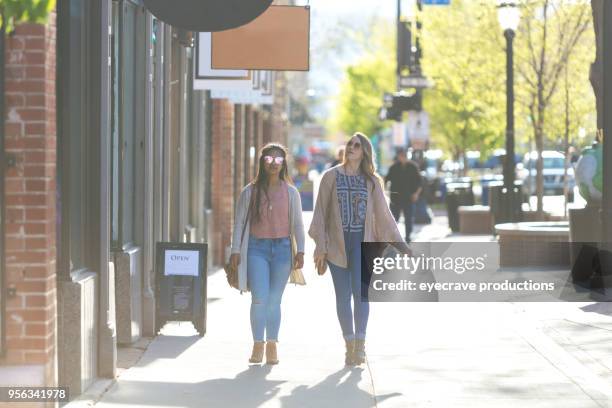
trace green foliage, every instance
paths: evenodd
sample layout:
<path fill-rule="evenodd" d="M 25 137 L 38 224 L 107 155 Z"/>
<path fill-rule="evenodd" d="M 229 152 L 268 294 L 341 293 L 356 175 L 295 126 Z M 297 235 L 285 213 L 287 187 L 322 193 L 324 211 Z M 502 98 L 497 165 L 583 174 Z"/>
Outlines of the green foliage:
<path fill-rule="evenodd" d="M 335 131 L 339 131 L 349 134 L 359 131 L 371 136 L 383 128 L 384 124 L 378 119 L 378 112 L 382 105 L 382 100 L 384 92 L 392 92 L 395 88 L 395 82 L 394 31 L 392 26 L 373 23 L 370 34 L 362 36 L 363 41 L 367 41 L 370 45 L 361 59 L 353 65 L 346 67 L 345 76 L 341 84 L 337 107 L 331 120 L 330 127 Z"/>
<path fill-rule="evenodd" d="M 449 7 L 428 7 L 425 12 L 423 37 L 424 53 L 423 67 L 425 73 L 435 81 L 435 88 L 426 91 L 425 108 L 431 113 L 432 139 L 436 146 L 442 148 L 457 158 L 469 150 L 478 150 L 484 153 L 502 145 L 504 139 L 505 113 L 505 55 L 499 44 L 500 31 L 496 18 L 495 4 L 461 0 L 454 0 Z"/>
<path fill-rule="evenodd" d="M 522 7 L 523 18 L 517 37 L 517 68 L 520 80 L 517 93 L 524 116 L 528 118 L 528 124 L 531 128 L 536 150 L 540 152 L 547 148 L 547 141 L 560 139 L 560 125 L 567 128 L 567 132 L 573 132 L 579 125 L 590 129 L 588 110 L 589 106 L 595 112 L 594 97 L 588 78 L 588 66 L 594 59 L 594 39 L 590 3 L 585 0 L 523 0 Z M 539 213 L 543 210 L 543 160 L 540 156 L 536 163 L 536 192 L 538 200 L 537 209 Z M 568 114 L 565 113 L 567 100 L 571 100 Z M 567 71 L 567 87 L 563 80 Z M 569 82 L 570 70 L 572 83 Z"/>
<path fill-rule="evenodd" d="M 394 86 L 393 68 L 388 62 L 387 56 L 376 54 L 363 59 L 358 65 L 347 68 L 346 77 L 341 87 L 338 115 L 338 129 L 348 134 L 358 131 L 371 135 L 380 130 L 383 125 L 378 118 L 378 113 L 381 106 L 383 93 L 392 90 Z"/>
<path fill-rule="evenodd" d="M 44 23 L 48 16 L 55 6 L 55 0 L 0 0 L 0 16 L 3 24 L 6 24 L 6 30 L 11 31 L 18 24 L 23 22 Z"/>
<path fill-rule="evenodd" d="M 434 88 L 425 91 L 425 108 L 430 114 L 433 144 L 458 158 L 468 150 L 478 150 L 485 156 L 491 150 L 504 146 L 506 118 L 506 62 L 505 39 L 498 21 L 496 1 L 453 0 L 448 7 L 425 7 L 423 18 L 423 72 L 435 82 Z M 517 148 L 519 152 L 529 150 L 536 131 L 553 149 L 566 132 L 566 100 L 569 100 L 569 137 L 574 140 L 579 128 L 585 128 L 590 135 L 596 129 L 594 96 L 588 79 L 590 63 L 594 60 L 595 47 L 588 0 L 521 0 L 522 19 L 514 42 L 515 62 L 515 120 Z M 390 124 L 379 121 L 377 116 L 383 93 L 395 91 L 395 24 L 383 24 L 379 20 L 361 34 L 350 37 L 350 42 L 363 41 L 364 57 L 355 64 L 346 68 L 336 111 L 331 121 L 332 129 L 352 133 L 358 129 L 372 135 Z M 538 114 L 538 86 L 544 99 L 542 114 Z M 546 19 L 540 14 L 545 3 L 551 5 Z M 564 76 L 566 66 L 569 74 L 566 88 Z M 545 22 L 548 34 L 542 35 Z M 545 56 L 541 63 L 542 48 Z"/>
<path fill-rule="evenodd" d="M 565 132 L 566 97 L 569 93 L 570 137 L 575 137 L 579 128 L 584 127 L 590 133 L 594 133 L 596 128 L 595 98 L 589 80 L 590 63 L 595 59 L 595 40 L 589 1 L 582 0 L 529 0 L 522 3 L 522 18 L 517 35 L 515 47 L 517 79 L 517 117 L 524 119 L 516 121 L 522 133 L 536 144 L 546 148 L 554 147 Z M 566 90 L 565 78 L 566 69 L 568 78 Z M 546 6 L 546 19 L 542 14 Z"/>

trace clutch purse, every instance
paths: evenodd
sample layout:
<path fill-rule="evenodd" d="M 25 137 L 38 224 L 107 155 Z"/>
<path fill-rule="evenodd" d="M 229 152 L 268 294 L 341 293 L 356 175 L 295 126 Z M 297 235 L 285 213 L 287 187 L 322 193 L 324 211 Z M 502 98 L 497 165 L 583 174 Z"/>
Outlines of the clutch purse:
<path fill-rule="evenodd" d="M 301 285 L 306 285 L 305 278 L 301 269 L 294 268 L 292 264 L 292 269 L 290 275 L 289 281 L 294 284 Z M 297 245 L 294 237 L 292 235 L 291 239 L 292 259 L 294 260 L 297 253 Z"/>

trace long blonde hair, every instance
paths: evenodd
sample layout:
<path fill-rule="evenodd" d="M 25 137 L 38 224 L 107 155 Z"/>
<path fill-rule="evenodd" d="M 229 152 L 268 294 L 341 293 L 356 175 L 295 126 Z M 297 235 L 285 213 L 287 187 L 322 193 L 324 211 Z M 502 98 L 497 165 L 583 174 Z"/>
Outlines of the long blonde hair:
<path fill-rule="evenodd" d="M 375 161 L 375 153 L 371 142 L 367 136 L 361 132 L 357 132 L 350 138 L 358 137 L 361 143 L 363 155 L 360 164 L 360 172 L 368 178 L 373 184 L 378 182 L 382 187 L 383 183 L 381 176 L 377 172 Z M 342 165 L 347 165 L 348 161 L 346 153 Z"/>

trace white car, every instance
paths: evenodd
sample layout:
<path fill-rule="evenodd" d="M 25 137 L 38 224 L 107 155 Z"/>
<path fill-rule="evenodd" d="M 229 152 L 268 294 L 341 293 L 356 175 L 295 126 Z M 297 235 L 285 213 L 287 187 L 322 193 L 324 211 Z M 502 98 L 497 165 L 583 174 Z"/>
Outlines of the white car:
<path fill-rule="evenodd" d="M 564 190 L 564 178 L 565 156 L 560 152 L 549 150 L 542 151 L 543 163 L 543 173 L 544 195 L 562 195 Z M 538 155 L 537 151 L 525 154 L 522 168 L 519 172 L 520 176 L 523 180 L 526 194 L 532 195 L 536 193 L 536 168 Z M 574 169 L 570 164 L 567 170 L 568 183 L 568 187 L 571 197 L 575 184 Z"/>

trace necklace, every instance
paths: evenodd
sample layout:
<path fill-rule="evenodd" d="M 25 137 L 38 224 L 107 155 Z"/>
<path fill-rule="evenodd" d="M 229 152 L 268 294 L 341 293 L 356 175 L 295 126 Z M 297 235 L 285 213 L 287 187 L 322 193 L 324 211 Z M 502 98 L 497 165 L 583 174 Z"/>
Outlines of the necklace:
<path fill-rule="evenodd" d="M 272 202 L 269 198 L 270 197 L 267 197 L 268 201 L 268 211 L 272 211 L 273 207 Z M 280 183 L 279 185 L 272 189 L 271 190 L 270 192 L 272 193 L 276 193 L 280 187 Z"/>

